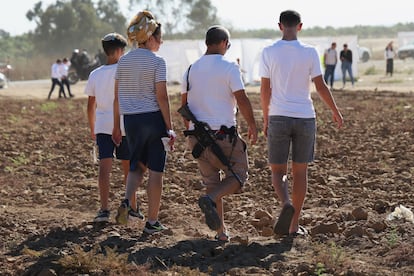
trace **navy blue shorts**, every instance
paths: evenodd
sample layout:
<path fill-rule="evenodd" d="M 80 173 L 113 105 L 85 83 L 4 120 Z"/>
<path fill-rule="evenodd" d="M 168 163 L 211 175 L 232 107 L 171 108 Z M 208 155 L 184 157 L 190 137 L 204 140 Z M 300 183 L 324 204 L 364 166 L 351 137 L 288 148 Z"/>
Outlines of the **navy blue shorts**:
<path fill-rule="evenodd" d="M 129 160 L 129 151 L 128 144 L 127 140 L 125 136 L 122 137 L 122 141 L 119 147 L 116 147 L 112 140 L 112 136 L 108 134 L 97 134 L 96 137 L 96 143 L 98 147 L 99 154 L 98 159 L 113 158 L 114 156 L 114 152 L 117 159 L 122 160 Z"/>
<path fill-rule="evenodd" d="M 166 153 L 161 138 L 167 136 L 166 130 L 166 126 L 160 111 L 155 112 L 136 114 L 124 114 L 124 123 L 126 135 L 131 155 L 130 156 L 130 170 L 134 171 L 138 168 L 138 163 L 142 163 L 148 168 L 153 171 L 159 172 L 163 172 L 165 168 L 166 158 Z"/>
<path fill-rule="evenodd" d="M 290 149 L 292 149 L 291 154 L 293 163 L 308 163 L 314 161 L 314 155 L 316 136 L 316 123 L 315 118 L 294 118 L 282 116 L 269 116 L 268 136 L 269 162 L 271 164 L 284 164 L 288 161 Z"/>

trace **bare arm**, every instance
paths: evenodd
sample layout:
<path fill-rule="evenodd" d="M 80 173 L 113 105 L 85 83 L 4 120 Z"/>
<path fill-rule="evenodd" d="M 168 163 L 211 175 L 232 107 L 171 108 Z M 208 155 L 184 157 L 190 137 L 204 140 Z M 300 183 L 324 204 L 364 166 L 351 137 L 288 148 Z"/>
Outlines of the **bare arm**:
<path fill-rule="evenodd" d="M 186 94 L 182 94 L 181 97 L 181 106 L 185 105 L 187 102 L 187 97 L 188 93 L 184 93 Z M 183 117 L 183 121 L 186 129 L 190 128 L 189 127 L 189 121 L 187 120 Z"/>
<path fill-rule="evenodd" d="M 96 139 L 95 133 L 94 132 L 96 116 L 96 98 L 92 96 L 89 96 L 88 98 L 87 109 L 88 121 L 90 129 L 91 138 L 94 140 Z"/>
<path fill-rule="evenodd" d="M 251 143 L 255 144 L 257 140 L 257 129 L 252 107 L 250 101 L 247 96 L 244 90 L 240 90 L 233 93 L 236 99 L 239 108 L 242 114 L 248 125 L 248 137 Z"/>
<path fill-rule="evenodd" d="M 321 74 L 313 79 L 314 84 L 317 91 L 320 97 L 325 104 L 331 109 L 333 117 L 333 121 L 337 123 L 337 128 L 341 128 L 343 124 L 343 118 L 339 110 L 338 109 L 330 90 L 329 89 L 324 81 Z"/>
<path fill-rule="evenodd" d="M 268 124 L 269 109 L 271 94 L 270 79 L 268 78 L 261 78 L 261 86 L 260 90 L 261 96 L 260 94 L 261 100 L 261 105 L 263 113 L 263 129 L 265 136 L 267 136 Z"/>
<path fill-rule="evenodd" d="M 156 95 L 157 101 L 165 123 L 167 130 L 172 130 L 172 126 L 170 113 L 169 100 L 167 92 L 166 82 L 160 82 L 156 83 Z"/>
<path fill-rule="evenodd" d="M 122 135 L 120 127 L 120 115 L 119 108 L 118 89 L 118 80 L 115 80 L 114 95 L 113 109 L 114 121 L 114 125 L 112 133 L 112 138 L 115 144 L 118 145 L 121 143 L 122 139 Z"/>

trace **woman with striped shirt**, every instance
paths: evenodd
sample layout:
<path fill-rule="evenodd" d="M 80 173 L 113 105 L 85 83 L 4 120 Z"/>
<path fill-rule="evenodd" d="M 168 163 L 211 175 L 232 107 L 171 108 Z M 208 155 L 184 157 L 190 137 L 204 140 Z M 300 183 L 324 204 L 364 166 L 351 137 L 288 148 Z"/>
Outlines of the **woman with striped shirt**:
<path fill-rule="evenodd" d="M 163 175 L 166 159 L 166 153 L 161 138 L 170 136 L 168 147 L 172 149 L 175 138 L 175 134 L 172 128 L 168 95 L 166 85 L 166 64 L 163 58 L 155 54 L 159 49 L 162 43 L 161 32 L 161 24 L 155 20 L 152 14 L 147 11 L 141 11 L 133 18 L 127 30 L 129 42 L 133 44 L 134 48 L 119 60 L 115 81 L 114 120 L 113 140 L 117 145 L 120 141 L 119 117 L 121 113 L 124 117 L 125 130 L 130 150 L 130 169 L 127 180 L 127 185 L 125 197 L 120 206 L 116 218 L 117 223 L 126 224 L 128 219 L 129 199 L 143 181 L 144 172 L 148 169 L 149 173 L 147 190 L 148 200 L 148 219 L 145 225 L 144 232 L 150 234 L 167 229 L 158 220 L 158 216 L 162 189 Z"/>

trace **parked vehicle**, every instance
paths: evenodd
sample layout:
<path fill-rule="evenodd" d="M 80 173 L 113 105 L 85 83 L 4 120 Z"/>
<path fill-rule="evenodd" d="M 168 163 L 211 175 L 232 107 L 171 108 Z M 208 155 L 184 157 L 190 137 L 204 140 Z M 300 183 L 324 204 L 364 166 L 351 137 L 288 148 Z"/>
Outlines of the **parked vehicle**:
<path fill-rule="evenodd" d="M 366 62 L 370 59 L 371 55 L 371 51 L 367 48 L 365 47 L 357 46 L 358 49 L 359 59 L 361 62 Z"/>
<path fill-rule="evenodd" d="M 88 54 L 85 50 L 81 52 L 77 49 L 75 49 L 72 54 L 70 61 L 71 63 L 68 74 L 68 79 L 70 84 L 74 84 L 80 80 L 87 80 L 89 76 L 90 72 L 97 68 L 101 65 L 101 61 L 97 58 L 91 59 Z"/>
<path fill-rule="evenodd" d="M 414 43 L 412 44 L 408 44 L 401 47 L 397 50 L 397 54 L 398 58 L 403 59 L 403 60 L 407 58 L 414 58 Z"/>
<path fill-rule="evenodd" d="M 6 76 L 2 73 L 0 73 L 0 88 L 4 88 L 5 87 L 7 83 Z"/>

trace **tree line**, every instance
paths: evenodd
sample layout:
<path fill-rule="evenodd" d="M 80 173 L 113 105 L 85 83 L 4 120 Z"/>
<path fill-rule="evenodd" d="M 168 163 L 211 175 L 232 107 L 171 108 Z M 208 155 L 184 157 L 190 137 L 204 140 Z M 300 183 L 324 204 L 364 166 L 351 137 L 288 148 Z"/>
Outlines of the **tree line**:
<path fill-rule="evenodd" d="M 81 49 L 87 49 L 92 53 L 97 52 L 100 47 L 100 40 L 103 35 L 113 31 L 125 34 L 129 18 L 124 17 L 117 1 L 109 0 L 94 1 L 90 0 L 57 0 L 56 2 L 47 6 L 43 5 L 42 1 L 37 2 L 26 14 L 28 20 L 34 22 L 36 26 L 34 30 L 22 35 L 12 36 L 4 30 L 0 30 L 0 61 L 13 60 L 15 64 L 25 63 L 34 58 L 44 57 L 67 56 L 76 48 Z M 185 39 L 203 39 L 206 30 L 209 26 L 221 23 L 217 15 L 217 10 L 209 0 L 129 0 L 129 10 L 149 9 L 163 25 L 164 40 Z M 316 27 L 302 29 L 301 36 L 331 36 L 356 35 L 360 38 L 379 37 L 396 37 L 398 32 L 414 30 L 414 23 L 401 23 L 390 27 L 382 26 L 359 26 L 338 28 L 328 27 Z M 280 34 L 276 27 L 267 29 L 249 30 L 240 30 L 235 26 L 225 26 L 230 29 L 233 38 L 268 38 L 273 39 L 278 38 Z"/>

